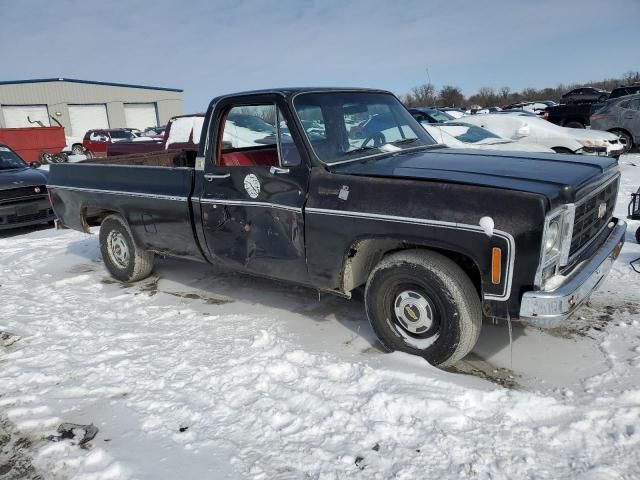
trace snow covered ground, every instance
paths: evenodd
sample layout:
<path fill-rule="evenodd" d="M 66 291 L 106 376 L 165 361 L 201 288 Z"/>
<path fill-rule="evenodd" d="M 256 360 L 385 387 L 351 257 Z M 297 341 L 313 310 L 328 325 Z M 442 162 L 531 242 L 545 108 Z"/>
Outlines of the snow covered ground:
<path fill-rule="evenodd" d="M 174 260 L 159 260 L 154 277 L 130 287 L 111 281 L 100 259 L 97 236 L 40 228 L 1 234 L 0 245 L 0 478 L 93 479 L 295 479 L 540 478 L 623 479 L 640 478 L 640 277 L 628 265 L 640 252 L 633 235 L 640 222 L 630 222 L 628 241 L 608 280 L 579 317 L 555 332 L 515 326 L 512 356 L 505 326 L 486 324 L 475 352 L 453 372 L 440 371 L 409 355 L 381 353 L 365 318 L 361 299 L 318 298 L 314 291 Z M 622 157 L 623 182 L 616 213 L 624 218 L 629 194 L 640 186 L 640 154 Z M 78 437 L 55 442 L 48 439 L 62 422 L 95 425 L 100 430 L 94 440 L 81 446 Z"/>

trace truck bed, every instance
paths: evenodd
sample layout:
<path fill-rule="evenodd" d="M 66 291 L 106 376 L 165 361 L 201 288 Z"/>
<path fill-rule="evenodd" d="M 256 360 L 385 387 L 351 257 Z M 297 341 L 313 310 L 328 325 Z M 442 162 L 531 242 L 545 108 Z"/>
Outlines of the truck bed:
<path fill-rule="evenodd" d="M 188 167 L 193 168 L 195 164 L 195 158 L 198 153 L 194 150 L 163 150 L 147 153 L 137 153 L 112 157 L 105 157 L 88 159 L 82 162 L 86 164 L 121 165 L 156 166 L 157 167 Z"/>
<path fill-rule="evenodd" d="M 158 165 L 162 162 L 159 157 L 147 157 L 146 161 L 158 164 L 153 166 L 136 164 L 114 164 L 112 159 L 101 159 L 92 163 L 60 164 L 51 164 L 48 187 L 53 201 L 59 207 L 56 211 L 60 221 L 66 227 L 87 231 L 91 225 L 99 225 L 105 216 L 114 213 L 121 215 L 131 228 L 136 243 L 157 253 L 190 258 L 202 261 L 203 259 L 195 234 L 191 197 L 194 184 L 194 172 L 193 168 Z M 136 154 L 129 161 L 142 161 Z"/>

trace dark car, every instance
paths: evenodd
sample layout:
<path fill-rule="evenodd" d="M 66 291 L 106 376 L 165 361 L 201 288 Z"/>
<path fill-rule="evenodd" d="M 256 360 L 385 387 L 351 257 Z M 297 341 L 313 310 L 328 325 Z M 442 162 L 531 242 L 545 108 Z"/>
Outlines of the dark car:
<path fill-rule="evenodd" d="M 120 141 L 130 141 L 137 137 L 137 136 L 132 129 L 123 128 L 119 129 L 106 129 L 90 130 L 86 132 L 82 144 L 86 152 L 90 152 L 91 156 L 106 156 L 108 147 L 109 144 Z"/>
<path fill-rule="evenodd" d="M 454 120 L 455 118 L 447 113 L 435 108 L 421 107 L 414 108 L 410 108 L 409 111 L 414 118 L 420 123 L 424 122 L 429 123 L 443 123 L 447 121 Z"/>
<path fill-rule="evenodd" d="M 640 92 L 640 83 L 633 83 L 635 84 L 619 86 L 613 89 L 608 99 L 620 98 L 619 97 L 628 95 L 639 94 Z"/>
<path fill-rule="evenodd" d="M 591 125 L 592 129 L 603 130 L 617 134 L 626 145 L 624 151 L 625 153 L 640 145 L 640 94 L 635 94 L 616 98 L 607 101 L 602 108 L 591 115 Z"/>
<path fill-rule="evenodd" d="M 583 103 L 604 102 L 609 96 L 609 92 L 602 89 L 591 87 L 581 87 L 564 94 L 561 99 L 566 103 Z"/>
<path fill-rule="evenodd" d="M 26 163 L 16 152 L 6 145 L 0 143 L 0 230 L 52 222 L 55 218 L 47 194 L 47 172 L 37 169 L 39 162 Z"/>

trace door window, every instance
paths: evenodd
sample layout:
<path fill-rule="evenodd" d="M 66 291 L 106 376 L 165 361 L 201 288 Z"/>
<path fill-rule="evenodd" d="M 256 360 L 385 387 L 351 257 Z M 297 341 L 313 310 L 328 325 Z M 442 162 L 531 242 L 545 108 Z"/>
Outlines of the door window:
<path fill-rule="evenodd" d="M 227 114 L 222 133 L 222 139 L 218 163 L 222 166 L 245 166 L 268 167 L 283 165 L 296 165 L 300 163 L 300 156 L 291 135 L 287 121 L 280 110 L 273 104 L 267 105 L 253 105 L 232 107 Z"/>

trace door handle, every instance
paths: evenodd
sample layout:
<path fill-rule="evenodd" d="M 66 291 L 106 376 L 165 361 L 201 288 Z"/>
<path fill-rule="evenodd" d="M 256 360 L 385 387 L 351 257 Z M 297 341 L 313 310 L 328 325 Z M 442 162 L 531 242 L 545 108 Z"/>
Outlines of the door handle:
<path fill-rule="evenodd" d="M 223 174 L 205 174 L 204 176 L 205 180 L 209 181 L 210 182 L 214 180 L 215 179 L 221 179 L 228 178 L 230 177 L 230 173 L 227 173 Z"/>
<path fill-rule="evenodd" d="M 627 119 L 631 119 L 633 118 L 633 114 L 631 113 L 627 113 L 624 118 Z"/>
<path fill-rule="evenodd" d="M 277 174 L 285 174 L 290 172 L 290 169 L 286 168 L 277 167 L 275 166 L 271 166 L 270 168 L 270 172 L 272 175 Z"/>

